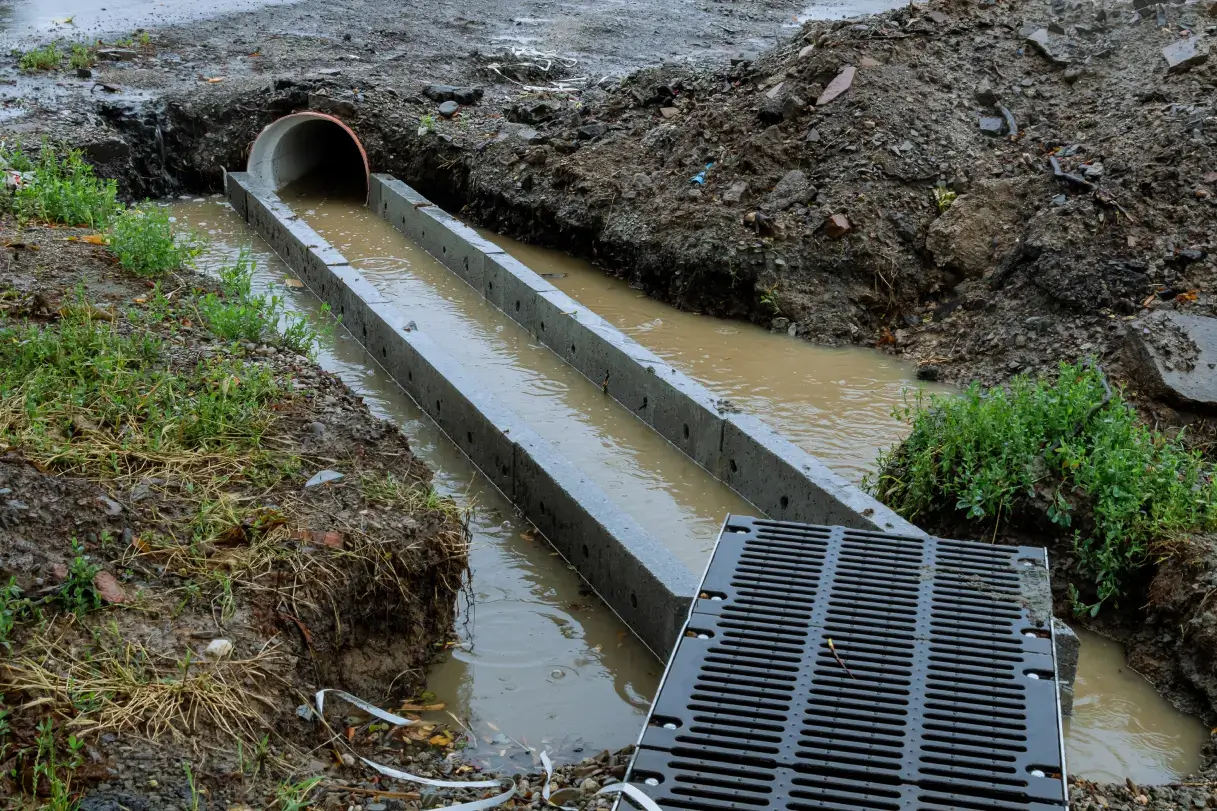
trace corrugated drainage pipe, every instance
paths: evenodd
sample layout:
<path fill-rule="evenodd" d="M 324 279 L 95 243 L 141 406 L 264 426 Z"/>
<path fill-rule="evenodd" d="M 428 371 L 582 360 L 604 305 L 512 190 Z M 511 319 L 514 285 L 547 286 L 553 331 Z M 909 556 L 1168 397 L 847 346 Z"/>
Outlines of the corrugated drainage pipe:
<path fill-rule="evenodd" d="M 317 112 L 299 112 L 278 119 L 264 129 L 254 142 L 247 164 L 247 171 L 276 191 L 308 176 L 323 173 L 350 190 L 360 181 L 365 199 L 368 189 L 370 168 L 365 150 L 355 133 L 341 120 L 331 115 Z"/>

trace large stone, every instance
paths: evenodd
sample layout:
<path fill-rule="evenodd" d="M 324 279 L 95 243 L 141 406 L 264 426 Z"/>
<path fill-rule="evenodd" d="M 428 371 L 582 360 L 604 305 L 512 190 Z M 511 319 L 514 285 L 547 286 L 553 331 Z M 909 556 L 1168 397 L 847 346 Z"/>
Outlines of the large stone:
<path fill-rule="evenodd" d="M 977 277 L 1000 264 L 1017 247 L 1024 217 L 1019 181 L 1010 180 L 978 182 L 969 194 L 959 196 L 947 211 L 930 225 L 925 242 L 938 265 L 952 269 L 966 278 Z"/>
<path fill-rule="evenodd" d="M 1146 393 L 1194 409 L 1208 411 L 1217 410 L 1217 318 L 1185 314 L 1169 311 L 1158 311 L 1129 324 L 1124 348 L 1129 370 Z"/>
<path fill-rule="evenodd" d="M 787 172 L 774 188 L 765 198 L 763 208 L 767 211 L 774 212 L 784 210 L 798 203 L 805 203 L 813 196 L 814 190 L 805 173 L 796 169 Z"/>
<path fill-rule="evenodd" d="M 1193 36 L 1175 42 L 1163 48 L 1162 53 L 1168 64 L 1168 73 L 1178 73 L 1187 71 L 1206 62 L 1208 57 L 1208 49 L 1200 36 Z"/>
<path fill-rule="evenodd" d="M 846 65 L 840 72 L 829 84 L 817 99 L 816 106 L 822 106 L 833 101 L 846 92 L 851 87 L 856 71 L 852 65 Z"/>

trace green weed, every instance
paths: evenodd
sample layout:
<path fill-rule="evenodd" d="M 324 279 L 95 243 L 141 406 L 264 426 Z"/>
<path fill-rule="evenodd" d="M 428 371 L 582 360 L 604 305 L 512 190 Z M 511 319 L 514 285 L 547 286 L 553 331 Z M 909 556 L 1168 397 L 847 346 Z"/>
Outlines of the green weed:
<path fill-rule="evenodd" d="M 303 811 L 309 804 L 309 796 L 322 781 L 322 777 L 312 777 L 297 783 L 286 782 L 278 786 L 275 791 L 275 798 L 278 804 L 279 811 Z"/>
<path fill-rule="evenodd" d="M 63 54 L 56 43 L 52 43 L 45 46 L 28 51 L 21 55 L 18 64 L 21 70 L 29 72 L 54 70 L 59 68 L 62 60 Z"/>
<path fill-rule="evenodd" d="M 769 309 L 774 316 L 780 315 L 781 309 L 778 299 L 777 289 L 779 285 L 775 283 L 774 285 L 763 292 L 760 298 L 760 303 L 764 306 Z"/>
<path fill-rule="evenodd" d="M 85 69 L 93 67 L 97 61 L 95 48 L 83 43 L 72 43 L 69 57 L 69 66 L 73 69 Z"/>
<path fill-rule="evenodd" d="M 72 545 L 75 554 L 68 570 L 68 577 L 58 595 L 58 600 L 63 606 L 65 610 L 78 616 L 101 607 L 101 599 L 95 588 L 93 581 L 100 568 L 91 563 L 84 553 L 84 547 L 73 538 Z"/>
<path fill-rule="evenodd" d="M 137 40 L 140 45 L 145 48 L 151 45 L 151 36 L 149 32 L 145 31 L 141 31 L 138 35 Z"/>
<path fill-rule="evenodd" d="M 359 476 L 360 489 L 365 499 L 409 513 L 432 512 L 443 512 L 460 521 L 461 517 L 459 508 L 453 500 L 441 495 L 426 483 L 417 481 L 408 481 L 389 474 L 366 472 Z"/>
<path fill-rule="evenodd" d="M 936 187 L 933 191 L 934 200 L 939 212 L 943 213 L 950 208 L 958 197 L 957 193 L 946 188 Z"/>
<path fill-rule="evenodd" d="M 10 577 L 8 582 L 0 591 L 0 645 L 11 652 L 11 635 L 27 605 L 26 601 L 22 599 L 22 591 L 16 582 L 15 577 Z"/>
<path fill-rule="evenodd" d="M 280 295 L 272 293 L 253 294 L 252 283 L 255 264 L 247 249 L 243 249 L 234 262 L 219 271 L 221 294 L 210 293 L 202 297 L 197 304 L 198 312 L 211 331 L 223 339 L 256 343 L 272 339 L 277 335 L 279 343 L 301 355 L 312 356 L 321 333 L 302 315 L 287 312 L 284 300 Z"/>
<path fill-rule="evenodd" d="M 191 811 L 198 811 L 201 799 L 201 793 L 197 784 L 191 765 L 183 760 L 182 765 L 187 781 L 191 800 Z"/>
<path fill-rule="evenodd" d="M 1091 365 L 1061 364 L 1056 380 L 1018 376 L 1005 386 L 985 390 L 974 384 L 960 397 L 922 399 L 922 394 L 895 414 L 913 427 L 908 440 L 880 457 L 878 474 L 867 483 L 874 494 L 908 518 L 953 512 L 995 526 L 1036 498 L 1046 501 L 1048 518 L 1063 529 L 1070 529 L 1081 576 L 1091 579 L 1097 600 L 1086 607 L 1093 615 L 1105 601 L 1122 595 L 1130 579 L 1146 564 L 1152 547 L 1159 542 L 1217 528 L 1217 482 L 1199 454 L 1187 450 L 1181 443 L 1143 425 L 1119 391 L 1109 393 L 1103 374 Z"/>
<path fill-rule="evenodd" d="M 97 228 L 105 227 L 121 208 L 116 199 L 117 191 L 115 181 L 96 178 L 92 166 L 86 163 L 79 151 L 69 150 L 64 157 L 59 157 L 48 144 L 44 144 L 37 160 L 32 160 L 19 151 L 8 152 L 0 151 L 0 157 L 17 171 L 31 172 L 34 176 L 18 188 L 9 202 L 12 211 L 20 221 L 39 221 Z"/>
<path fill-rule="evenodd" d="M 435 116 L 428 114 L 420 117 L 419 123 L 418 134 L 419 136 L 425 135 L 435 129 L 436 121 Z"/>
<path fill-rule="evenodd" d="M 158 276 L 183 267 L 202 251 L 202 244 L 194 235 L 175 228 L 166 209 L 152 204 L 123 211 L 113 223 L 109 231 L 110 248 L 124 268 L 143 276 Z"/>
<path fill-rule="evenodd" d="M 69 736 L 68 742 L 71 759 L 67 764 L 60 764 L 54 737 L 53 723 L 49 718 L 37 724 L 36 752 L 33 772 L 34 784 L 40 788 L 45 788 L 46 796 L 42 797 L 39 811 L 75 811 L 80 803 L 75 799 L 71 786 L 74 770 L 83 761 L 80 755 L 84 743 L 74 736 Z"/>

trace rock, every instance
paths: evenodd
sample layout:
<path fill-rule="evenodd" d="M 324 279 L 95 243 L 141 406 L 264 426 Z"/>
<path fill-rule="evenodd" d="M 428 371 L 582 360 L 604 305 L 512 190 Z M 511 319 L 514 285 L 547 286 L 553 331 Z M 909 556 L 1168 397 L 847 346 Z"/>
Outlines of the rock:
<path fill-rule="evenodd" d="M 309 94 L 309 106 L 316 111 L 328 113 L 340 117 L 351 117 L 357 113 L 357 107 L 353 101 L 346 99 L 336 99 L 326 94 Z"/>
<path fill-rule="evenodd" d="M 1130 324 L 1126 333 L 1124 352 L 1130 373 L 1148 394 L 1192 408 L 1208 411 L 1217 410 L 1217 318 L 1182 314 L 1161 309 Z"/>
<path fill-rule="evenodd" d="M 934 365 L 923 365 L 916 368 L 916 378 L 919 380 L 933 382 L 938 380 L 940 376 L 940 370 L 938 366 Z"/>
<path fill-rule="evenodd" d="M 531 104 L 515 104 L 508 111 L 508 117 L 510 121 L 533 125 L 540 124 L 553 119 L 560 109 L 552 103 L 547 101 L 538 101 Z"/>
<path fill-rule="evenodd" d="M 779 98 L 785 85 L 785 82 L 779 82 L 765 93 L 766 98 L 771 99 Z"/>
<path fill-rule="evenodd" d="M 767 98 L 762 104 L 758 111 L 758 117 L 761 122 L 767 124 L 776 124 L 783 120 L 785 116 L 785 112 L 784 99 Z"/>
<path fill-rule="evenodd" d="M 992 116 L 981 116 L 979 119 L 979 128 L 981 133 L 987 136 L 994 137 L 999 137 L 1005 129 L 1005 122 L 1002 117 Z"/>
<path fill-rule="evenodd" d="M 1065 70 L 1063 77 L 1066 82 L 1070 84 L 1076 83 L 1081 78 L 1084 73 L 1084 69 L 1080 66 L 1072 66 Z"/>
<path fill-rule="evenodd" d="M 214 660 L 220 660 L 230 655 L 234 649 L 234 645 L 229 639 L 219 638 L 211 641 L 206 648 L 204 652 L 207 658 Z"/>
<path fill-rule="evenodd" d="M 941 25 L 946 22 L 948 18 L 943 12 L 935 10 L 930 12 L 927 16 L 934 22 Z"/>
<path fill-rule="evenodd" d="M 529 144 L 540 144 L 544 139 L 535 129 L 527 128 L 519 130 L 516 134 L 517 138 Z"/>
<path fill-rule="evenodd" d="M 661 107 L 659 111 L 662 117 L 666 119 L 673 118 L 679 114 L 679 110 L 674 107 Z"/>
<path fill-rule="evenodd" d="M 582 797 L 582 793 L 578 788 L 568 787 L 552 792 L 550 799 L 550 804 L 554 806 L 562 806 L 576 804 Z"/>
<path fill-rule="evenodd" d="M 816 143 L 821 140 L 821 136 L 818 130 L 814 127 L 809 129 L 806 134 L 805 139 L 807 142 Z"/>
<path fill-rule="evenodd" d="M 806 57 L 813 52 L 815 48 L 815 44 L 809 44 L 800 49 L 798 56 L 801 59 Z"/>
<path fill-rule="evenodd" d="M 852 230 L 852 225 L 846 215 L 840 214 L 833 214 L 827 221 L 825 225 L 825 229 L 828 236 L 834 239 L 842 238 Z"/>
<path fill-rule="evenodd" d="M 802 113 L 807 103 L 800 97 L 793 95 L 787 95 L 782 100 L 782 116 L 787 120 L 794 120 Z"/>
<path fill-rule="evenodd" d="M 109 604 L 122 604 L 128 602 L 128 597 L 114 576 L 108 572 L 103 570 L 96 573 L 93 580 L 93 585 L 102 601 Z"/>
<path fill-rule="evenodd" d="M 95 54 L 98 59 L 109 61 L 131 61 L 139 57 L 139 52 L 132 49 L 122 48 L 102 48 L 95 51 Z"/>
<path fill-rule="evenodd" d="M 877 60 L 870 57 L 862 57 L 859 62 L 859 67 L 864 68 L 872 68 L 879 67 L 881 63 Z"/>
<path fill-rule="evenodd" d="M 434 84 L 424 87 L 423 94 L 427 97 L 435 101 L 441 102 L 453 100 L 458 88 L 450 85 Z"/>
<path fill-rule="evenodd" d="M 457 88 L 453 91 L 452 100 L 464 105 L 472 105 L 477 103 L 483 97 L 484 93 L 483 88 L 462 87 L 464 88 Z"/>
<path fill-rule="evenodd" d="M 123 506 L 117 502 L 105 496 L 100 496 L 95 500 L 104 507 L 108 516 L 113 517 L 120 515 L 123 511 Z"/>
<path fill-rule="evenodd" d="M 748 184 L 744 181 L 740 181 L 735 183 L 726 191 L 722 194 L 721 198 L 724 203 L 731 204 L 737 204 L 741 202 L 748 191 Z"/>
<path fill-rule="evenodd" d="M 105 163 L 115 160 L 126 159 L 131 153 L 130 146 L 121 138 L 113 137 L 94 141 L 80 148 L 89 158 L 97 163 Z"/>
<path fill-rule="evenodd" d="M 822 106 L 832 102 L 843 94 L 851 87 L 856 71 L 852 65 L 846 65 L 840 72 L 829 84 L 817 99 L 816 106 Z"/>
<path fill-rule="evenodd" d="M 450 118 L 455 115 L 459 108 L 457 102 L 449 100 L 444 102 L 439 106 L 438 111 L 440 115 L 446 118 Z"/>
<path fill-rule="evenodd" d="M 814 189 L 804 172 L 798 169 L 787 172 L 770 193 L 764 199 L 763 207 L 766 211 L 775 212 L 784 210 L 798 203 L 806 203 L 814 194 Z"/>
<path fill-rule="evenodd" d="M 76 76 L 81 79 L 89 79 L 93 77 L 93 71 L 86 67 L 81 67 L 76 69 Z"/>
<path fill-rule="evenodd" d="M 585 792 L 587 794 L 593 794 L 600 790 L 600 784 L 595 779 L 588 777 L 581 782 L 579 787 L 581 791 Z"/>
<path fill-rule="evenodd" d="M 1000 95 L 994 90 L 990 81 L 986 78 L 981 80 L 974 91 L 974 97 L 976 101 L 986 107 L 991 107 L 997 104 L 1000 99 Z"/>
<path fill-rule="evenodd" d="M 344 474 L 337 471 L 327 469 L 319 472 L 306 482 L 305 487 L 307 489 L 319 486 L 323 484 L 340 480 L 344 478 Z"/>
<path fill-rule="evenodd" d="M 1200 36 L 1193 36 L 1173 43 L 1163 48 L 1162 53 L 1168 64 L 1168 73 L 1178 73 L 1185 72 L 1206 62 L 1208 57 L 1208 49 Z"/>
<path fill-rule="evenodd" d="M 577 133 L 579 138 L 585 140 L 593 140 L 602 136 L 608 131 L 608 127 L 604 123 L 598 122 L 592 122 L 578 128 Z"/>
<path fill-rule="evenodd" d="M 1019 195 L 1024 185 L 1015 180 L 978 181 L 969 194 L 958 197 L 948 210 L 933 222 L 927 232 L 926 246 L 939 266 L 948 267 L 967 277 L 976 277 L 997 266 L 1018 246 L 1018 239 L 1024 228 L 1024 214 Z"/>
<path fill-rule="evenodd" d="M 1066 205 L 1067 201 L 1067 196 L 1064 194 L 1058 194 L 1050 200 L 1050 204 L 1054 206 L 1059 207 Z"/>

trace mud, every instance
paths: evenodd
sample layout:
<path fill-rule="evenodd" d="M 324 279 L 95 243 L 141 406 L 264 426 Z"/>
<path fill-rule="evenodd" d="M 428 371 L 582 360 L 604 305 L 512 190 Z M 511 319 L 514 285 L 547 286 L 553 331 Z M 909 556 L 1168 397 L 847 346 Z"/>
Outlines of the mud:
<path fill-rule="evenodd" d="M 53 722 L 61 737 L 75 728 L 88 756 L 73 773 L 73 794 L 93 797 L 96 809 L 122 794 L 130 807 L 169 807 L 190 795 L 181 762 L 192 762 L 198 783 L 218 807 L 243 801 L 260 806 L 285 776 L 307 764 L 315 730 L 295 714 L 297 706 L 320 687 L 339 687 L 385 702 L 421 692 L 425 667 L 450 634 L 466 567 L 466 533 L 454 510 L 404 506 L 366 489 L 362 482 L 393 479 L 426 489 L 431 475 L 396 427 L 372 416 L 341 382 L 299 355 L 273 345 L 226 344 L 184 316 L 162 321 L 149 308 L 150 284 L 115 267 L 103 248 L 74 240 L 81 231 L 5 225 L 1 232 L 0 281 L 6 318 L 53 327 L 85 298 L 92 316 L 123 334 L 152 334 L 163 340 L 160 364 L 173 373 L 228 359 L 245 360 L 247 376 L 267 370 L 283 389 L 264 439 L 284 476 L 224 475 L 213 499 L 199 497 L 175 472 L 86 478 L 21 444 L 7 444 L 0 460 L 0 578 L 38 606 L 34 616 L 19 615 L 5 642 L 11 646 L 0 673 L 4 712 L 5 796 L 16 803 L 24 792 L 45 792 L 32 756 L 36 722 Z M 65 609 L 82 586 L 73 573 L 82 562 L 101 571 L 92 583 L 104 606 L 74 615 Z M 171 296 L 211 287 L 202 277 L 186 274 L 163 281 Z M 78 454 L 109 429 L 78 420 L 73 423 Z M 305 480 L 324 468 L 344 472 L 347 478 L 322 487 L 304 488 Z M 207 656 L 203 650 L 219 638 L 231 642 L 231 655 Z M 251 754 L 264 733 L 268 746 L 260 757 Z M 113 679 L 85 694 L 90 679 Z M 11 593 L 5 599 L 5 615 L 17 609 Z"/>

